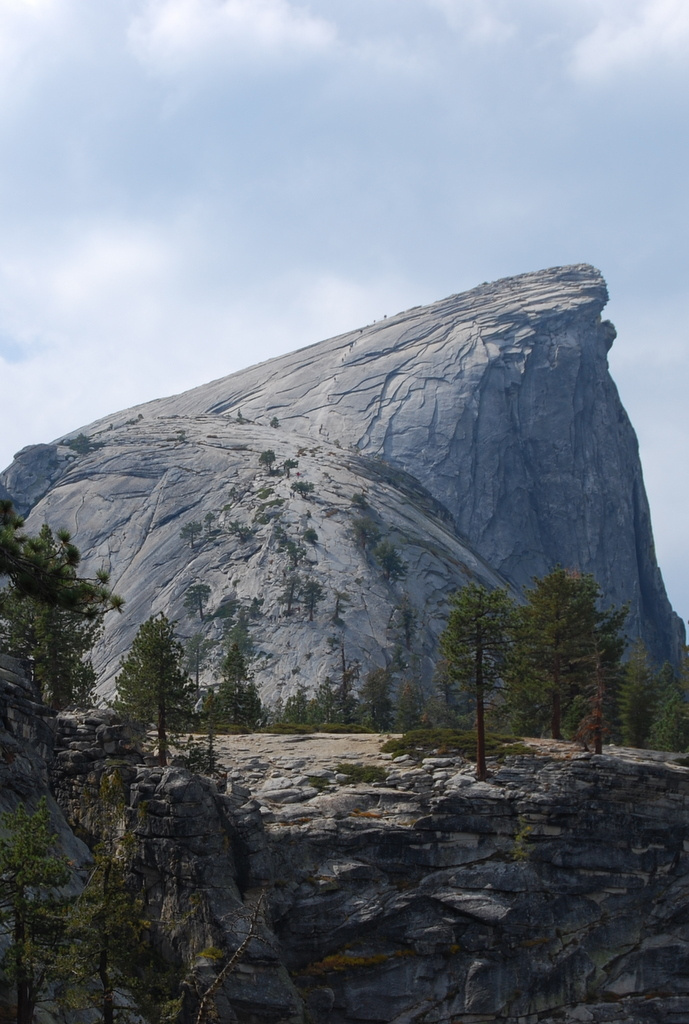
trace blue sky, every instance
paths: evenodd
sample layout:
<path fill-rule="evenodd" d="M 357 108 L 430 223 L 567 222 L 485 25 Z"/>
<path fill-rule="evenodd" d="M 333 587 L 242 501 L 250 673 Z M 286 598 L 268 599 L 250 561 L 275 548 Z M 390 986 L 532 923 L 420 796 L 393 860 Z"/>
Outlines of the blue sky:
<path fill-rule="evenodd" d="M 689 4 L 680 0 L 295 0 L 0 0 L 0 365 L 3 382 L 0 465 L 24 445 L 53 438 L 112 410 L 193 386 L 264 358 L 501 276 L 572 262 L 591 262 L 602 269 L 611 292 L 608 314 L 619 330 L 610 365 L 640 440 L 661 568 L 676 609 L 689 616 L 689 541 L 686 536 L 689 325 Z"/>

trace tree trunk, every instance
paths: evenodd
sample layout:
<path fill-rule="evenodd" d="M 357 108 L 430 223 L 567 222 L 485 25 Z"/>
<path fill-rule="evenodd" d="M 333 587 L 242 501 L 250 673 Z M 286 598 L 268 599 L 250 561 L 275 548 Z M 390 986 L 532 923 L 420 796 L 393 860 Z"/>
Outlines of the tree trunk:
<path fill-rule="evenodd" d="M 476 728 L 476 776 L 478 781 L 486 781 L 487 775 L 485 753 L 484 693 L 483 660 L 483 647 L 479 640 L 477 644 L 475 659 L 475 674 L 477 707 Z"/>
<path fill-rule="evenodd" d="M 32 997 L 30 980 L 27 976 L 26 966 L 24 962 L 24 952 L 25 930 L 23 917 L 19 914 L 15 917 L 14 930 L 14 937 L 15 947 L 14 956 L 16 977 L 17 999 L 17 1024 L 32 1024 L 35 1001 Z"/>
<path fill-rule="evenodd" d="M 167 764 L 167 738 L 166 729 L 165 706 L 160 704 L 158 712 L 158 759 L 159 765 L 165 767 Z"/>
<path fill-rule="evenodd" d="M 102 1004 L 103 1024 L 114 1024 L 114 995 L 113 986 L 109 975 L 108 964 L 109 959 L 107 948 L 101 948 L 99 959 L 98 972 L 103 991 Z"/>
<path fill-rule="evenodd" d="M 555 663 L 553 669 L 552 713 L 551 718 L 551 737 L 558 740 L 562 739 L 561 730 L 561 671 L 560 656 L 556 655 Z"/>

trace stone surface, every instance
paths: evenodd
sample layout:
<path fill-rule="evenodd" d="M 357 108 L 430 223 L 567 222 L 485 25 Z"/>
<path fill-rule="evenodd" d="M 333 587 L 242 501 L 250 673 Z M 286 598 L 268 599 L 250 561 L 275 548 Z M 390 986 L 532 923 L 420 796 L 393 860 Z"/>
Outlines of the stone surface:
<path fill-rule="evenodd" d="M 635 437 L 608 372 L 607 353 L 616 332 L 600 315 L 608 295 L 599 271 L 582 264 L 509 278 L 399 315 L 186 392 L 110 416 L 79 430 L 92 438 L 93 450 L 80 456 L 61 442 L 24 450 L 0 480 L 36 530 L 44 520 L 71 529 L 91 571 L 104 564 L 127 603 L 124 617 L 111 616 L 96 661 L 104 694 L 111 691 L 118 663 L 140 623 L 159 609 L 178 619 L 186 634 L 200 629 L 216 640 L 222 631 L 218 620 L 193 623 L 182 606 L 187 587 L 200 580 L 211 586 L 210 613 L 232 600 L 263 600 L 254 631 L 263 656 L 256 678 L 266 699 L 285 698 L 300 681 L 312 686 L 337 673 L 338 653 L 328 642 L 333 632 L 344 639 L 346 658 L 366 669 L 392 662 L 401 638 L 393 611 L 406 593 L 419 618 L 416 672 L 430 679 L 448 594 L 470 578 L 492 585 L 506 580 L 515 592 L 558 563 L 593 573 L 611 602 L 630 604 L 629 635 L 642 635 L 656 660 L 679 658 L 684 629 L 670 608 L 657 566 Z M 387 582 L 372 557 L 353 539 L 353 494 L 363 492 L 384 536 L 397 546 L 409 569 L 406 580 Z M 300 603 L 289 617 L 280 598 L 291 560 L 279 543 L 278 526 L 307 552 L 299 569 L 321 584 L 326 594 L 311 621 Z M 268 475 L 258 456 L 270 447 L 281 464 L 287 457 L 300 461 L 290 478 Z M 192 547 L 180 541 L 181 526 L 214 514 L 211 531 Z M 352 599 L 333 625 L 335 592 L 346 591 Z M 291 491 L 296 475 L 315 489 L 306 499 Z M 306 528 L 317 530 L 316 544 L 301 541 Z"/>
<path fill-rule="evenodd" d="M 131 729 L 106 710 L 54 715 L 43 707 L 21 663 L 1 658 L 0 810 L 12 809 L 20 798 L 32 807 L 52 779 L 67 819 L 94 842 L 93 796 L 102 773 L 118 767 L 126 787 L 126 814 L 136 842 L 129 861 L 131 883 L 144 894 L 154 940 L 168 959 L 187 966 L 184 1024 L 194 1022 L 199 998 L 246 935 L 262 895 L 254 936 L 213 1000 L 219 1021 L 243 1024 L 553 1024 L 689 1024 L 689 771 L 665 755 L 611 748 L 600 756 L 580 756 L 573 744 L 533 743 L 534 753 L 495 765 L 487 783 L 476 783 L 472 766 L 458 757 L 438 756 L 393 762 L 380 754 L 378 737 L 312 736 L 297 744 L 276 736 L 220 738 L 218 750 L 226 772 L 213 781 L 177 767 L 147 767 Z M 63 847 L 75 864 L 74 892 L 81 886 L 90 857 L 51 798 L 52 817 Z M 386 782 L 378 785 L 335 784 L 336 766 L 349 754 L 350 762 L 387 768 Z M 271 797 L 290 788 L 302 790 L 301 803 L 285 805 Z M 59 1012 L 45 1012 L 45 1024 L 67 1024 Z M 311 794 L 308 780 L 318 776 L 327 788 Z M 267 780 L 280 781 L 280 790 L 264 789 Z M 0 1015 L 8 996 L 0 986 Z"/>

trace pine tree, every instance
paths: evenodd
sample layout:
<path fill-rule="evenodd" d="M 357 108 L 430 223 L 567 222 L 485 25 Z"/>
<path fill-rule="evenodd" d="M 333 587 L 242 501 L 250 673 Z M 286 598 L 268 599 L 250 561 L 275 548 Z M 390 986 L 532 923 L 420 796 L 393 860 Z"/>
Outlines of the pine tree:
<path fill-rule="evenodd" d="M 406 732 L 419 727 L 421 720 L 421 715 L 423 704 L 423 698 L 417 685 L 410 681 L 406 681 L 402 686 L 397 697 L 395 708 L 395 729 L 400 732 Z"/>
<path fill-rule="evenodd" d="M 61 892 L 69 880 L 70 873 L 66 857 L 55 853 L 56 835 L 51 827 L 47 803 L 43 797 L 34 814 L 29 814 L 21 804 L 15 812 L 2 815 L 2 827 L 7 836 L 0 840 L 0 934 L 4 932 L 10 941 L 0 965 L 17 990 L 17 1024 L 32 1024 L 37 1001 L 48 985 L 57 979 L 56 960 L 64 939 L 65 918 L 68 900 Z"/>
<path fill-rule="evenodd" d="M 338 715 L 339 705 L 337 688 L 330 677 L 326 677 L 324 681 L 319 685 L 313 697 L 308 704 L 306 721 L 316 724 L 331 724 L 340 721 Z"/>
<path fill-rule="evenodd" d="M 591 700 L 598 700 L 596 679 L 614 676 L 625 644 L 620 631 L 627 614 L 627 608 L 598 611 L 600 589 L 592 575 L 569 571 L 558 566 L 548 575 L 534 580 L 534 587 L 526 591 L 526 604 L 515 612 L 515 643 L 509 670 L 509 700 L 514 708 L 524 707 L 549 709 L 551 734 L 556 739 L 562 739 L 562 716 L 576 695 L 589 690 Z M 600 658 L 600 672 L 597 667 Z"/>
<path fill-rule="evenodd" d="M 188 587 L 184 601 L 184 608 L 192 615 L 198 614 L 200 621 L 204 622 L 204 607 L 211 593 L 211 588 L 206 584 L 198 583 Z"/>
<path fill-rule="evenodd" d="M 393 621 L 402 634 L 404 640 L 404 644 L 407 650 L 411 650 L 412 642 L 417 629 L 418 616 L 407 594 L 404 594 L 399 604 L 395 609 L 393 615 Z"/>
<path fill-rule="evenodd" d="M 285 703 L 281 718 L 282 722 L 293 724 L 303 724 L 309 722 L 309 701 L 308 692 L 304 686 L 300 684 L 295 692 L 288 697 Z"/>
<path fill-rule="evenodd" d="M 657 674 L 654 681 L 657 694 L 657 706 L 647 745 L 653 749 L 685 752 L 689 747 L 689 707 L 686 700 L 686 694 L 689 689 L 689 659 L 685 657 L 682 666 L 681 679 L 677 678 L 669 664 L 665 663 Z"/>
<path fill-rule="evenodd" d="M 358 696 L 359 705 L 358 714 L 359 721 L 378 732 L 382 732 L 390 729 L 393 721 L 393 705 L 391 696 L 392 684 L 390 673 L 386 668 L 377 668 L 368 673 L 359 691 Z"/>
<path fill-rule="evenodd" d="M 201 633 L 197 633 L 187 639 L 184 646 L 185 652 L 184 668 L 194 677 L 196 695 L 197 699 L 200 695 L 200 673 L 207 663 L 209 655 L 215 645 L 214 641 L 206 638 Z"/>
<path fill-rule="evenodd" d="M 193 712 L 193 684 L 182 667 L 184 648 L 175 635 L 174 626 L 163 613 L 148 619 L 139 629 L 134 639 L 130 653 L 121 663 L 121 670 L 116 680 L 117 692 L 115 708 L 122 713 L 145 722 L 155 721 L 157 729 L 159 764 L 167 764 L 167 729 L 187 726 Z"/>
<path fill-rule="evenodd" d="M 321 601 L 324 595 L 323 587 L 315 580 L 311 579 L 307 579 L 303 584 L 301 594 L 305 609 L 309 612 L 309 621 L 313 621 L 314 612 L 317 604 Z"/>
<path fill-rule="evenodd" d="M 65 530 L 57 530 L 54 550 L 47 548 L 42 538 L 30 537 L 23 532 L 23 519 L 15 513 L 11 501 L 0 500 L 0 579 L 7 577 L 18 595 L 33 598 L 47 604 L 78 612 L 87 617 L 96 617 L 109 608 L 120 609 L 124 602 L 107 587 L 109 575 L 104 569 L 98 572 L 95 579 L 88 579 L 77 576 L 76 570 L 80 562 L 79 550 L 71 543 L 70 533 Z M 2 602 L 2 594 L 0 590 L 0 606 Z"/>
<path fill-rule="evenodd" d="M 217 694 L 218 711 L 220 719 L 228 724 L 243 726 L 252 729 L 260 724 L 264 716 L 264 710 L 256 687 L 252 680 L 246 661 L 237 643 L 231 643 L 221 664 L 222 677 Z"/>
<path fill-rule="evenodd" d="M 101 838 L 94 851 L 94 863 L 85 888 L 73 904 L 68 919 L 66 936 L 68 945 L 61 955 L 58 964 L 62 976 L 69 984 L 69 1006 L 80 1009 L 90 1007 L 99 1010 L 103 1024 L 111 1024 L 129 1008 L 130 1000 L 124 996 L 118 1005 L 118 996 L 124 988 L 136 993 L 140 986 L 140 970 L 150 958 L 150 951 L 144 940 L 147 923 L 143 916 L 143 899 L 131 893 L 127 883 L 126 863 L 134 837 L 123 828 L 125 807 L 121 776 L 116 772 L 102 778 L 95 818 L 95 830 Z"/>
<path fill-rule="evenodd" d="M 5 589 L 0 610 L 0 645 L 12 655 L 33 659 L 35 677 L 45 701 L 54 709 L 62 709 L 73 703 L 87 704 L 97 678 L 89 657 L 102 629 L 103 609 L 88 617 L 79 611 L 47 603 L 41 599 L 22 596 L 13 584 Z M 59 549 L 50 527 L 43 525 L 38 538 L 44 557 L 50 562 L 59 561 Z"/>
<path fill-rule="evenodd" d="M 630 655 L 625 667 L 618 700 L 622 731 L 622 741 L 625 745 L 640 748 L 644 747 L 649 736 L 653 720 L 657 709 L 658 696 L 646 646 L 638 639 L 631 649 Z"/>
<path fill-rule="evenodd" d="M 480 585 L 470 583 L 452 597 L 447 626 L 440 638 L 440 647 L 447 664 L 449 673 L 463 688 L 472 693 L 476 706 L 476 754 L 477 778 L 482 781 L 486 778 L 484 709 L 486 698 L 496 686 L 501 677 L 510 640 L 509 634 L 513 609 L 513 604 L 506 591 L 499 589 L 490 592 Z"/>
<path fill-rule="evenodd" d="M 387 540 L 382 540 L 373 550 L 373 554 L 380 566 L 386 580 L 391 581 L 406 577 L 406 566 L 401 558 L 397 549 L 391 541 Z"/>

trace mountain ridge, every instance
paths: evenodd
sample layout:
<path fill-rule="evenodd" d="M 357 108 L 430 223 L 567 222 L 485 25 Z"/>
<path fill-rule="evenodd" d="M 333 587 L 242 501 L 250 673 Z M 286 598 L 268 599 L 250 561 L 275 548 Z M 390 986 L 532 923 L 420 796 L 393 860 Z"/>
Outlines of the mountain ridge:
<path fill-rule="evenodd" d="M 53 444 L 24 450 L 0 479 L 20 509 L 32 509 L 29 525 L 44 520 L 70 528 L 92 564 L 109 567 L 134 619 L 162 609 L 181 619 L 184 588 L 199 578 L 211 584 L 213 605 L 264 598 L 265 652 L 286 669 L 263 672 L 262 689 L 273 700 L 301 681 L 314 686 L 331 671 L 326 639 L 333 634 L 332 615 L 322 606 L 307 630 L 286 613 L 279 596 L 288 569 L 277 526 L 296 542 L 311 524 L 320 536 L 301 566 L 323 585 L 329 605 L 336 590 L 354 591 L 345 627 L 335 631 L 363 670 L 392 662 L 397 641 L 386 626 L 405 593 L 419 619 L 417 671 L 430 680 L 447 596 L 470 577 L 493 586 L 504 582 L 516 593 L 558 563 L 594 574 L 609 602 L 630 604 L 630 634 L 643 636 L 655 660 L 679 661 L 684 629 L 670 607 L 656 562 L 636 438 L 608 371 L 607 355 L 616 330 L 600 316 L 609 295 L 601 272 L 583 263 L 506 278 L 277 357 L 175 396 L 155 400 L 100 419 Z M 364 491 L 383 536 L 398 547 L 408 566 L 407 582 L 383 580 L 372 558 L 353 541 L 353 493 Z M 291 457 L 315 492 L 309 497 L 295 494 L 285 476 L 270 475 L 258 462 L 264 449 L 276 449 L 276 465 Z M 218 529 L 193 556 L 179 544 L 179 526 L 210 513 Z M 132 629 L 110 626 L 101 663 L 109 688 Z M 82 455 L 69 446 L 80 432 L 91 439 Z M 249 547 L 230 532 L 254 530 Z M 373 465 L 386 483 L 370 480 Z M 278 641 L 286 625 L 295 637 Z M 289 654 L 293 640 L 300 657 Z"/>

